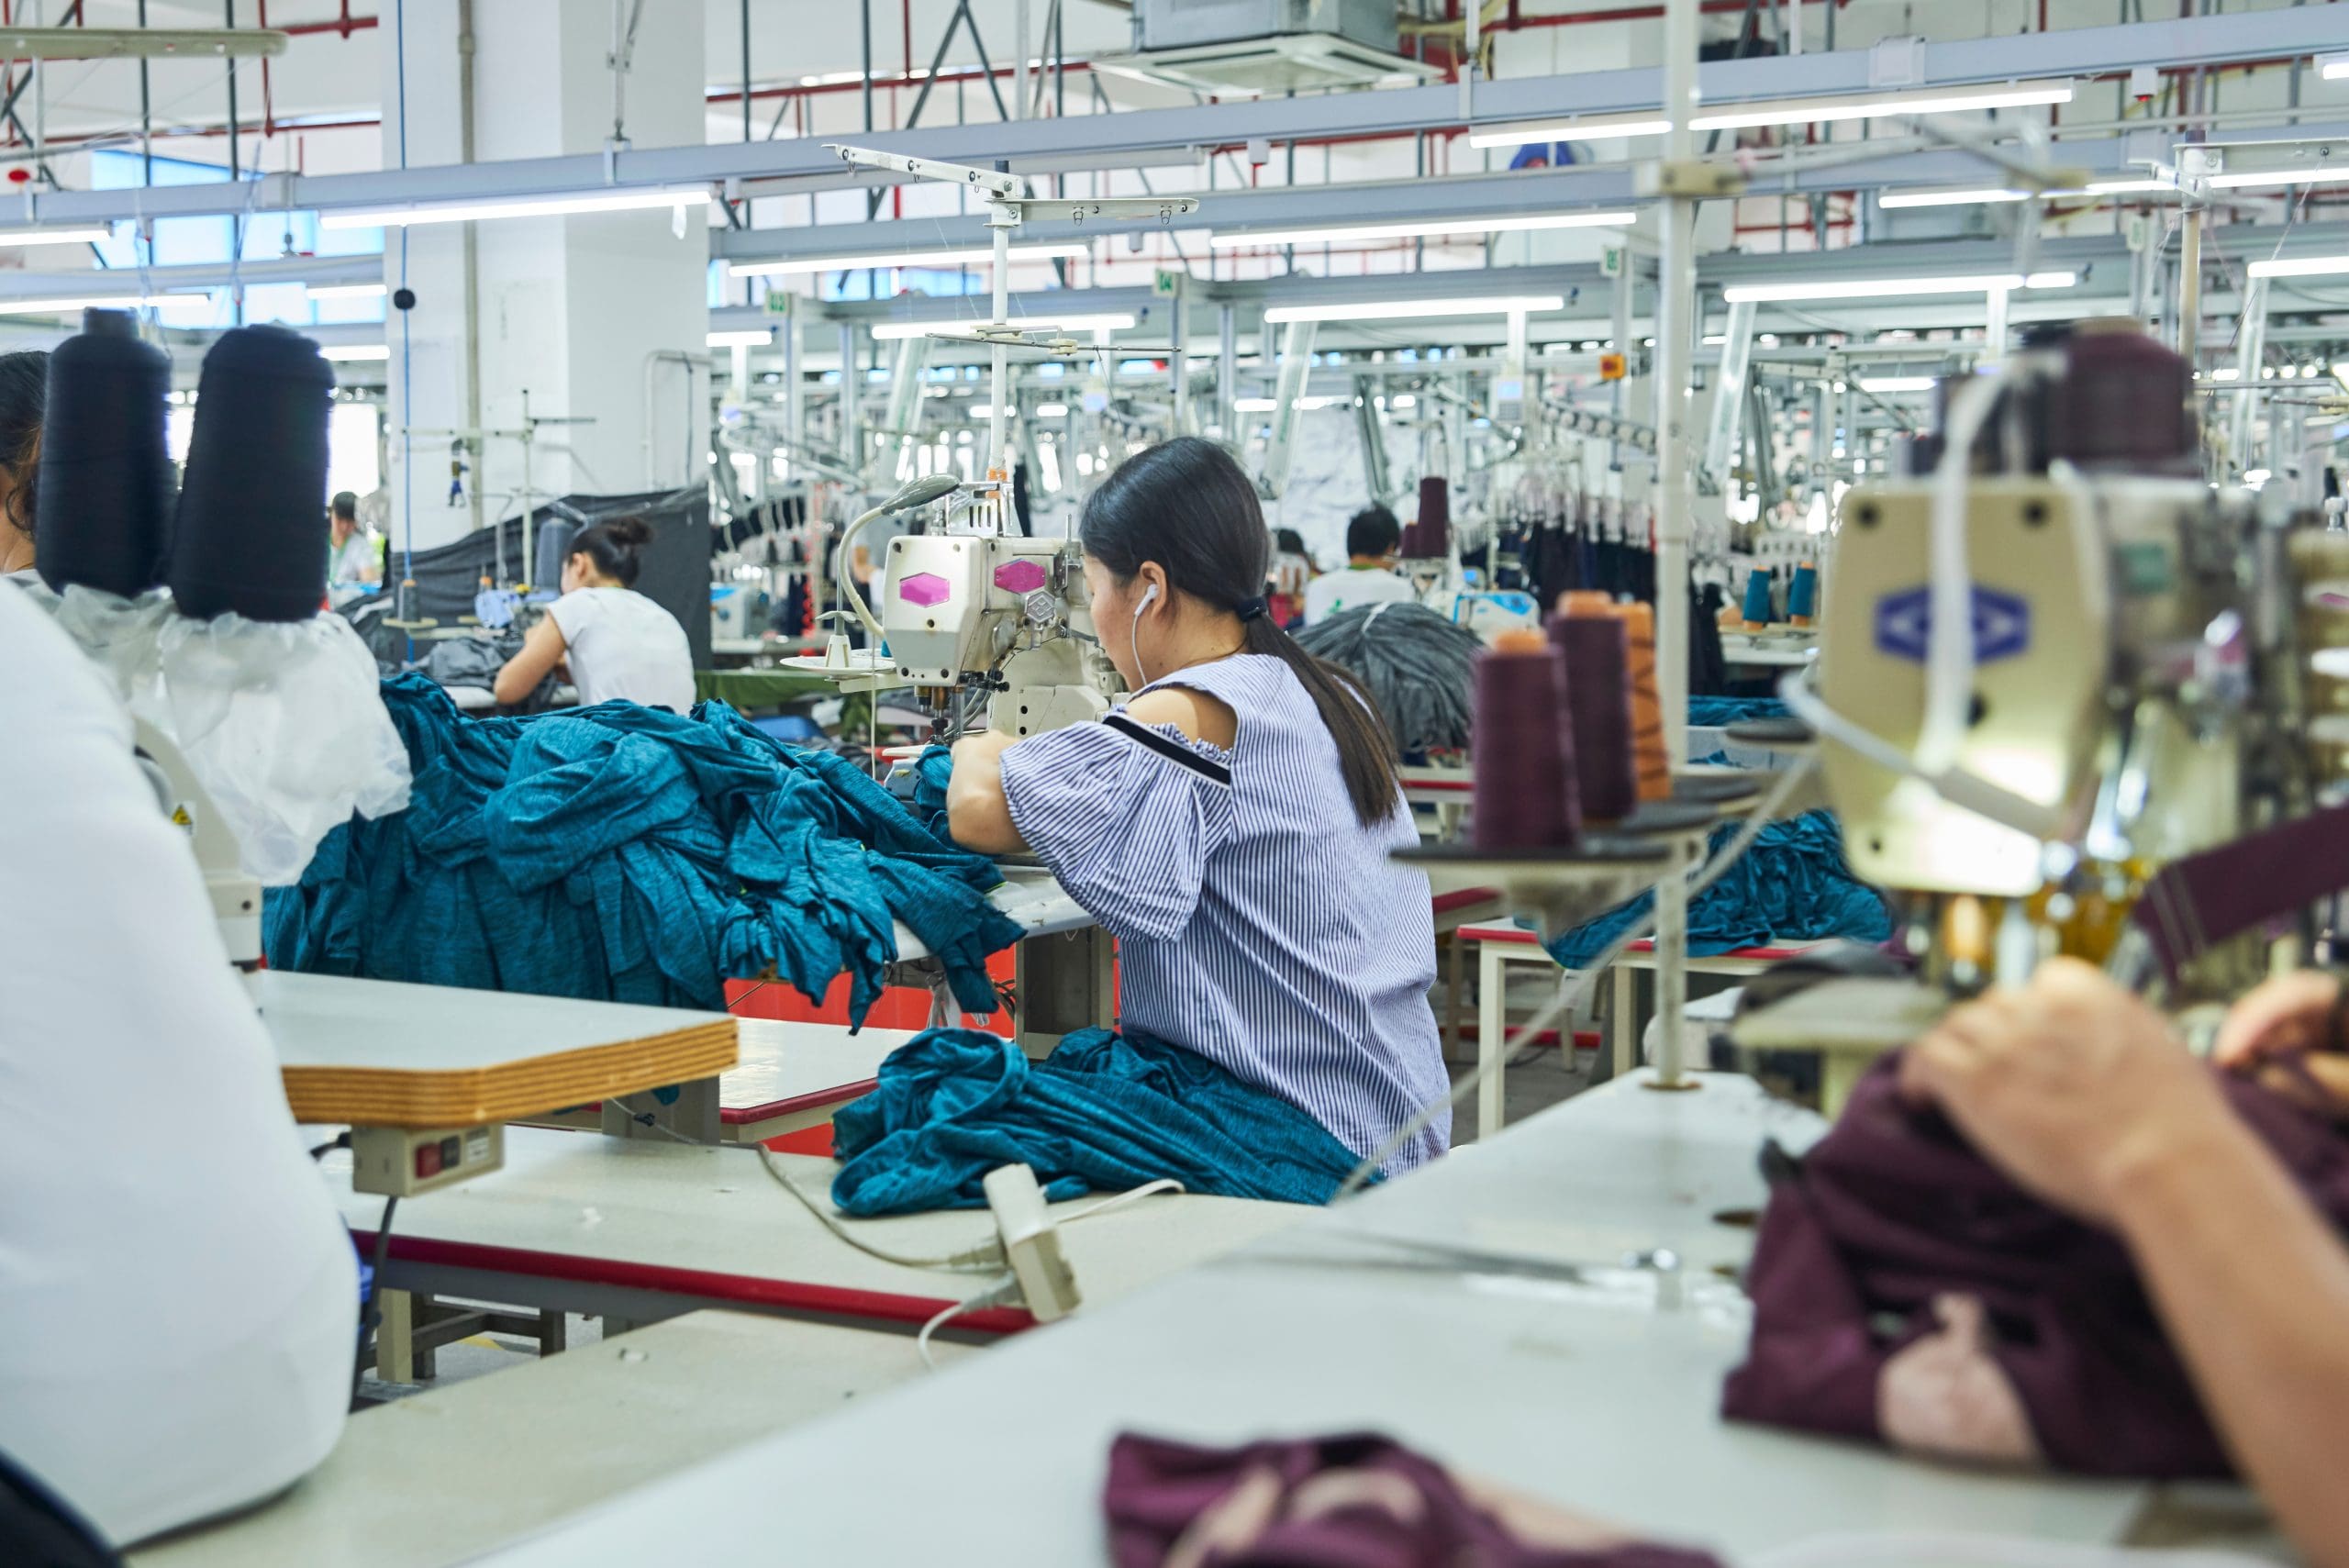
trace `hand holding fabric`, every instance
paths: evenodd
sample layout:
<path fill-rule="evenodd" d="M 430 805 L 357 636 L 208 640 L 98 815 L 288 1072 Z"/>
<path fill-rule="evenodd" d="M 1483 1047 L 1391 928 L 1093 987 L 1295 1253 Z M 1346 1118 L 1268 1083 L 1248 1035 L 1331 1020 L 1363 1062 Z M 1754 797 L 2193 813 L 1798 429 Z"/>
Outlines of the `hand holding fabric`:
<path fill-rule="evenodd" d="M 2265 1086 L 2329 1116 L 2349 1115 L 2349 1052 L 2337 1036 L 2335 1012 L 2340 1003 L 2341 984 L 2337 976 L 2320 971 L 2298 971 L 2267 980 L 2238 1001 L 2222 1022 L 2216 1040 L 2215 1058 L 2227 1070 L 2256 1078 Z"/>
<path fill-rule="evenodd" d="M 2243 1138 L 2210 1075 L 2177 1042 L 2158 1013 L 2087 964 L 2062 958 L 2044 964 L 2026 985 L 1997 992 L 1954 1010 L 1902 1057 L 1900 1088 L 1911 1100 L 1936 1103 L 1987 1157 L 2043 1200 L 2099 1224 L 2112 1224 L 2118 1198 L 2136 1174 L 2211 1140 Z"/>

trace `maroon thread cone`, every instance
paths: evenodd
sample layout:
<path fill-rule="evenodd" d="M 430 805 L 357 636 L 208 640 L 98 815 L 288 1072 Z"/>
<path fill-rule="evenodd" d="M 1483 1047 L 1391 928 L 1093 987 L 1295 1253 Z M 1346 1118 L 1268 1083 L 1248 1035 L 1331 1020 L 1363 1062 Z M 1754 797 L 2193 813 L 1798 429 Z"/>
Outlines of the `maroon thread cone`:
<path fill-rule="evenodd" d="M 1573 729 L 1571 744 L 1580 810 L 1586 821 L 1618 821 L 1631 814 L 1639 800 L 1632 737 L 1628 628 L 1614 615 L 1553 615 L 1548 623 L 1549 639 L 1563 657 L 1566 695 L 1565 706 Z"/>
<path fill-rule="evenodd" d="M 1448 481 L 1441 475 L 1424 476 L 1419 483 L 1418 519 L 1407 528 L 1401 551 L 1408 558 L 1442 558 L 1449 553 L 1449 502 Z"/>
<path fill-rule="evenodd" d="M 1563 662 L 1553 647 L 1511 647 L 1512 639 L 1477 659 L 1475 669 L 1474 840 L 1478 849 L 1570 848 L 1579 837 L 1579 817 Z"/>

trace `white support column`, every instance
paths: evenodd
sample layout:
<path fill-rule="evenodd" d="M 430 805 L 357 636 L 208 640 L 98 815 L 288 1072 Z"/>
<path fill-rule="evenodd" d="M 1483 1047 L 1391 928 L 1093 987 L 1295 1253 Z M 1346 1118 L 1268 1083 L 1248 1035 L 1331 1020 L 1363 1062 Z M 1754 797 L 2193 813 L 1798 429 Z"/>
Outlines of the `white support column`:
<path fill-rule="evenodd" d="M 1685 195 L 1671 195 L 1662 203 L 1662 249 L 1656 319 L 1655 388 L 1660 441 L 1656 516 L 1656 669 L 1666 756 L 1675 771 L 1686 765 L 1687 736 L 1689 551 L 1692 504 L 1689 420 L 1696 295 L 1695 201 Z M 1657 1011 L 1661 1023 L 1656 1070 L 1660 1085 L 1678 1088 L 1686 1083 L 1682 1034 L 1686 998 L 1687 906 L 1685 890 L 1676 872 L 1659 891 L 1656 906 Z M 1684 170 L 1695 156 L 1691 121 L 1697 108 L 1698 0 L 1666 0 L 1664 33 L 1664 109 L 1671 124 L 1663 158 L 1668 172 Z"/>
<path fill-rule="evenodd" d="M 2236 478 L 2252 467 L 2252 445 L 2260 407 L 2267 401 L 2263 378 L 2265 335 L 2267 323 L 2269 279 L 2253 276 L 2244 290 L 2241 322 L 2237 336 L 2237 389 L 2233 395 L 2230 427 L 2231 441 L 2229 456 Z"/>
<path fill-rule="evenodd" d="M 472 509 L 444 504 L 447 436 L 417 439 L 412 462 L 403 461 L 402 420 L 418 429 L 468 428 L 467 357 L 479 358 L 479 425 L 492 431 L 520 429 L 525 391 L 533 415 L 593 422 L 541 431 L 530 462 L 537 493 L 628 493 L 701 473 L 707 438 L 706 361 L 707 236 L 704 208 L 488 221 L 473 225 L 480 311 L 468 341 L 464 226 L 436 224 L 387 232 L 385 279 L 417 296 L 406 321 L 388 321 L 391 482 L 394 526 L 412 509 L 416 549 L 448 543 L 473 526 Z M 607 7 L 551 0 L 504 0 L 471 6 L 474 67 L 481 82 L 528 85 L 528 91 L 480 92 L 473 106 L 473 156 L 482 162 L 600 151 L 611 128 L 610 18 Z M 462 66 L 457 0 L 410 0 L 383 17 L 384 161 L 396 167 L 403 136 L 409 167 L 461 162 Z M 639 33 L 626 97 L 629 136 L 640 146 L 698 145 L 705 139 L 702 11 L 679 6 Z M 492 435 L 484 439 L 473 482 L 486 498 L 485 518 L 513 515 L 523 485 L 521 441 Z"/>
<path fill-rule="evenodd" d="M 2010 334 L 2010 291 L 2005 288 L 1994 288 L 1988 291 L 1987 300 L 1987 309 L 1984 364 L 1994 364 L 2003 361 L 2009 350 Z"/>

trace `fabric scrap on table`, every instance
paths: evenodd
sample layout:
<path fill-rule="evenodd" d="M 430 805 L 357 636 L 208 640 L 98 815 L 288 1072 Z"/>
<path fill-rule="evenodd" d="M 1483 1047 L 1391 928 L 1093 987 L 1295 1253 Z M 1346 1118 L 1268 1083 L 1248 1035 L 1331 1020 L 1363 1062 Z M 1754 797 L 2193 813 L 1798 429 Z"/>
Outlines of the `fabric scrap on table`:
<path fill-rule="evenodd" d="M 1762 697 L 1692 696 L 1688 700 L 1687 728 L 1694 729 L 1725 728 L 1729 725 L 1789 717 L 1789 710 L 1781 699 Z"/>
<path fill-rule="evenodd" d="M 1984 1160 L 1938 1109 L 1911 1104 L 1898 1092 L 1898 1053 L 1879 1062 L 1856 1085 L 1835 1126 L 1799 1160 L 1771 1148 L 1764 1161 L 1772 1186 L 1746 1283 L 1755 1310 L 1748 1359 L 1726 1381 L 1722 1410 L 1730 1418 L 1868 1440 L 1946 1458 L 2046 1466 L 2087 1474 L 2161 1479 L 2228 1476 L 2229 1460 L 2119 1238 L 2043 1205 Z M 2349 1140 L 2333 1122 L 2254 1084 L 2223 1073 L 2218 1079 L 2235 1113 L 2259 1137 L 2336 1231 L 2349 1232 Z"/>
<path fill-rule="evenodd" d="M 1383 1435 L 1349 1434 L 1213 1448 L 1123 1432 L 1113 1441 L 1102 1498 L 1113 1568 L 1720 1568 L 1718 1560 L 1703 1552 L 1641 1542 L 1543 1501 L 1449 1469 Z"/>
<path fill-rule="evenodd" d="M 817 1004 L 841 972 L 851 974 L 851 1019 L 861 1024 L 896 954 L 893 923 L 900 920 L 941 959 L 958 1004 L 976 1015 L 997 1005 L 985 960 L 1021 933 L 985 896 L 1002 879 L 991 862 L 941 840 L 856 765 L 824 751 L 783 746 L 721 704 L 701 704 L 689 717 L 620 701 L 524 718 L 468 718 L 430 682 L 411 673 L 385 683 L 382 693 L 416 775 L 408 810 L 330 831 L 296 887 L 270 890 L 265 909 L 265 954 L 277 969 L 722 1011 L 725 981 L 776 973 Z"/>
<path fill-rule="evenodd" d="M 1308 1113 L 1187 1050 L 1141 1035 L 1096 1029 L 1071 1033 L 1046 1060 L 1032 1062 L 1017 1042 L 977 1030 L 927 1030 L 896 1050 L 881 1065 L 874 1093 L 840 1109 L 833 1120 L 835 1149 L 842 1163 L 832 1185 L 833 1201 L 845 1214 L 873 1216 L 986 1206 L 982 1182 L 987 1172 L 1009 1163 L 1029 1164 L 1052 1202 L 1096 1192 L 1120 1192 L 1163 1178 L 1174 1178 L 1188 1193 L 1325 1205 L 1358 1162 L 1354 1155 Z"/>
<path fill-rule="evenodd" d="M 1708 956 L 1772 942 L 1840 938 L 1878 943 L 1891 936 L 1890 915 L 1880 895 L 1853 876 L 1842 856 L 1840 829 L 1832 813 L 1822 808 L 1765 827 L 1743 855 L 1689 905 L 1688 953 Z M 1653 902 L 1651 892 L 1575 928 L 1547 945 L 1551 955 L 1565 968 L 1583 968 L 1629 926 L 1646 918 Z M 1736 833 L 1740 824 L 1730 823 L 1714 830 L 1708 853 L 1717 853 Z"/>

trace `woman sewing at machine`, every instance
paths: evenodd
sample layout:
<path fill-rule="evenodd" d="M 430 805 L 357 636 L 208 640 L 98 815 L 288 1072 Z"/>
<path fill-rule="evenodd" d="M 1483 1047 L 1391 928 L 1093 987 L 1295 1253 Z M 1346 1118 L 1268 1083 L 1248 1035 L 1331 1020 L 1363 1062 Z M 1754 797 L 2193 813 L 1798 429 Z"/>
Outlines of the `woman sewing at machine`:
<path fill-rule="evenodd" d="M 1076 901 L 1120 942 L 1121 1029 L 1190 1050 L 1307 1111 L 1359 1156 L 1369 1157 L 1449 1084 L 1427 995 L 1436 973 L 1427 882 L 1387 856 L 1418 838 L 1398 790 L 1391 739 L 1351 676 L 1306 654 L 1264 612 L 1269 537 L 1252 485 L 1220 447 L 1185 437 L 1126 461 L 1087 500 L 1079 528 L 1096 628 L 1133 697 L 1108 718 L 1014 741 L 991 731 L 957 745 L 948 809 L 956 840 L 988 854 L 1032 849 Z M 1449 1118 L 1440 1118 L 1386 1161 L 1392 1173 L 1443 1152 Z"/>
<path fill-rule="evenodd" d="M 653 538 L 649 524 L 628 516 L 589 527 L 578 535 L 562 570 L 562 595 L 526 636 L 522 649 L 499 671 L 493 691 L 500 705 L 520 704 L 557 667 L 566 665 L 582 706 L 619 699 L 686 714 L 695 701 L 692 657 L 685 629 L 665 608 L 633 589 L 640 569 L 640 552 Z"/>

